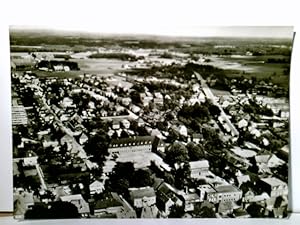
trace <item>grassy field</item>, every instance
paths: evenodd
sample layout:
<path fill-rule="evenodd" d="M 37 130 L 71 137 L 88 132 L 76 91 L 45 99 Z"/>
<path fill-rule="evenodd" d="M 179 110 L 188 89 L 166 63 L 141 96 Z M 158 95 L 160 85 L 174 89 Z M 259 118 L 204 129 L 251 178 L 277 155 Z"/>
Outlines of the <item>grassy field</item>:
<path fill-rule="evenodd" d="M 286 71 L 290 65 L 289 63 L 267 63 L 268 58 L 276 59 L 277 58 L 282 58 L 288 61 L 290 59 L 285 56 L 250 56 L 248 57 L 214 57 L 211 64 L 226 70 L 236 70 L 236 73 L 227 73 L 227 77 L 243 76 L 247 78 L 256 77 L 258 80 L 270 78 L 271 82 L 287 89 L 289 85 L 289 76 Z"/>

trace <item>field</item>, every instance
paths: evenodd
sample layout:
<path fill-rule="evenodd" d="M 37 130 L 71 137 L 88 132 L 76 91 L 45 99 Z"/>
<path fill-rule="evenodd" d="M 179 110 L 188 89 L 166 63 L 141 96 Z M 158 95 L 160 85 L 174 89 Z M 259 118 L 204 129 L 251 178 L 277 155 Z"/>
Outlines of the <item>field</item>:
<path fill-rule="evenodd" d="M 111 75 L 117 72 L 124 70 L 122 67 L 124 65 L 129 63 L 131 63 L 127 61 L 123 61 L 115 59 L 106 59 L 103 58 L 99 59 L 74 59 L 70 60 L 73 61 L 77 62 L 81 70 L 82 71 L 87 73 L 98 74 Z"/>
<path fill-rule="evenodd" d="M 225 74 L 229 77 L 234 77 L 243 75 L 245 78 L 255 77 L 259 80 L 264 79 L 268 79 L 275 84 L 276 84 L 285 88 L 288 88 L 289 84 L 289 77 L 288 72 L 289 68 L 289 58 L 284 56 L 224 56 L 218 57 L 216 56 L 207 57 L 212 61 L 206 64 L 212 65 L 226 70 L 235 70 L 236 72 L 231 74 L 229 73 Z M 269 58 L 274 59 L 282 59 L 287 61 L 288 63 L 268 63 L 267 61 Z"/>

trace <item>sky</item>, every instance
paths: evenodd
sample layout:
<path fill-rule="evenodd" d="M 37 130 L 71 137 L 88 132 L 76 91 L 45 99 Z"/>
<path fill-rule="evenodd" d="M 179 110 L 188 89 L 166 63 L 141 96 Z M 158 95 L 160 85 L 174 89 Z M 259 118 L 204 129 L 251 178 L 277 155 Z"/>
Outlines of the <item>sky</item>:
<path fill-rule="evenodd" d="M 293 38 L 293 27 L 289 26 L 222 26 L 208 27 L 186 26 L 151 26 L 138 27 L 134 26 L 134 24 L 126 26 L 116 25 L 113 26 L 104 26 L 76 25 L 62 26 L 64 25 L 56 26 L 13 26 L 10 28 L 23 29 L 51 29 L 65 31 L 76 31 L 96 33 L 103 34 L 136 34 L 157 35 L 176 36 L 199 37 L 252 37 L 281 38 Z"/>

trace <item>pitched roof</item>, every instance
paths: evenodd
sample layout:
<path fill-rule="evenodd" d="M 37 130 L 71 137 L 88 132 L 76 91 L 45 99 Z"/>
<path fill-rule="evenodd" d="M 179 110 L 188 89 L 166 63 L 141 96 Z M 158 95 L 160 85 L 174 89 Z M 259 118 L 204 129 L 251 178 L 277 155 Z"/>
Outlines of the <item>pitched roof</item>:
<path fill-rule="evenodd" d="M 287 186 L 287 184 L 279 179 L 275 177 L 271 177 L 267 178 L 263 178 L 260 180 L 270 185 L 271 186 L 276 186 L 283 185 Z"/>
<path fill-rule="evenodd" d="M 239 189 L 232 185 L 221 185 L 216 187 L 215 186 L 215 190 L 220 193 L 229 192 L 233 192 L 240 191 Z"/>
<path fill-rule="evenodd" d="M 189 162 L 190 167 L 191 171 L 193 169 L 204 168 L 209 167 L 209 162 L 206 160 L 198 160 L 200 161 L 195 161 Z"/>
<path fill-rule="evenodd" d="M 95 202 L 94 210 L 95 208 L 95 210 L 100 209 L 104 209 L 112 207 L 124 206 L 121 203 L 112 197 L 110 197 L 108 198 L 99 200 Z"/>
<path fill-rule="evenodd" d="M 239 176 L 238 175 L 237 180 L 240 186 L 243 182 L 244 183 L 248 181 L 250 181 L 250 176 L 248 175 L 242 175 L 244 176 Z"/>
<path fill-rule="evenodd" d="M 74 194 L 76 195 L 61 196 L 61 200 L 64 201 L 68 201 L 68 202 L 76 200 L 84 200 L 81 194 Z"/>
<path fill-rule="evenodd" d="M 151 187 L 143 187 L 141 188 L 131 188 L 129 189 L 130 193 L 130 195 L 133 199 L 147 197 L 151 197 L 156 196 L 153 188 Z"/>
<path fill-rule="evenodd" d="M 154 138 L 155 137 L 149 136 L 134 136 L 136 137 L 123 138 L 117 139 L 113 139 L 108 147 L 113 148 L 115 144 L 116 145 L 118 146 L 122 144 L 122 145 L 126 146 L 127 145 L 146 145 L 150 144 L 152 145 Z"/>

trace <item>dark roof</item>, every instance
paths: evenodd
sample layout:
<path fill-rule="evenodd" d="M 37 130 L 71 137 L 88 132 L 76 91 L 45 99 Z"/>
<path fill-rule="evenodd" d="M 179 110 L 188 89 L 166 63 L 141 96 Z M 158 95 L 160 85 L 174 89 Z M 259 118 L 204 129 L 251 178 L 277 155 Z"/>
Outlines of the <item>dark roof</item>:
<path fill-rule="evenodd" d="M 142 188 L 130 190 L 130 195 L 133 199 L 137 198 L 150 197 L 155 196 L 155 193 L 153 188 L 151 187 L 145 187 L 143 188 Z"/>
<path fill-rule="evenodd" d="M 240 190 L 232 185 L 221 185 L 223 186 L 218 186 L 214 189 L 219 193 L 234 192 L 239 191 L 240 191 Z"/>
<path fill-rule="evenodd" d="M 113 148 L 115 144 L 116 145 L 118 146 L 122 144 L 122 145 L 126 146 L 127 145 L 146 145 L 150 144 L 152 145 L 154 138 L 155 137 L 149 136 L 136 136 L 134 137 L 124 138 L 116 139 L 112 140 L 109 146 L 111 148 Z"/>
<path fill-rule="evenodd" d="M 105 209 L 111 207 L 123 206 L 120 202 L 116 200 L 112 197 L 110 197 L 108 198 L 96 201 L 94 208 L 95 210 L 100 209 Z"/>

